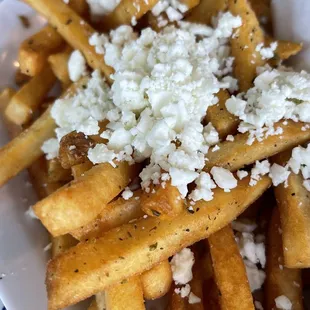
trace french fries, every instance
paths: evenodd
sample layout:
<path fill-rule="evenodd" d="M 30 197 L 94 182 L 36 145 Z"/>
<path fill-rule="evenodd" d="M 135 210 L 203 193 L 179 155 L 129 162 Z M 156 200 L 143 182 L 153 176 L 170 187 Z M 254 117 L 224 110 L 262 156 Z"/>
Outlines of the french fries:
<path fill-rule="evenodd" d="M 169 290 L 172 283 L 172 274 L 170 265 L 167 259 L 166 261 L 161 262 L 149 270 L 144 272 L 140 277 L 143 289 L 143 294 L 145 299 L 149 300 L 153 300 L 161 297 L 165 295 Z"/>
<path fill-rule="evenodd" d="M 53 237 L 52 240 L 52 257 L 55 257 L 60 254 L 65 252 L 68 249 L 74 246 L 78 243 L 78 241 L 68 234 L 57 237 Z"/>
<path fill-rule="evenodd" d="M 143 0 L 137 0 L 133 2 L 132 0 L 122 0 L 118 6 L 114 10 L 114 11 L 101 21 L 103 29 L 109 30 L 117 27 L 124 24 L 129 24 L 133 23 L 138 20 L 146 13 L 154 7 L 158 0 L 148 0 L 147 2 Z"/>
<path fill-rule="evenodd" d="M 107 204 L 125 188 L 128 184 L 138 173 L 137 166 L 130 166 L 126 162 L 119 163 L 117 169 L 108 164 L 101 164 L 93 167 L 78 179 L 72 181 L 51 195 L 37 203 L 34 207 L 34 211 L 48 230 L 54 236 L 65 234 L 86 224 L 95 219 L 98 214 L 105 209 Z"/>
<path fill-rule="evenodd" d="M 89 39 L 94 32 L 94 29 L 88 24 L 68 6 L 61 0 L 47 0 L 43 1 L 39 0 L 27 0 L 26 2 L 40 13 L 46 17 L 51 25 L 56 28 L 59 33 L 73 48 L 81 51 L 86 59 L 90 67 L 101 70 L 109 82 L 110 80 L 110 76 L 113 72 L 112 68 L 111 68 L 105 64 L 103 55 L 97 54 L 94 47 L 89 44 Z"/>
<path fill-rule="evenodd" d="M 283 128 L 283 133 L 280 135 L 269 136 L 262 141 L 263 142 L 254 141 L 252 145 L 247 144 L 248 134 L 237 134 L 234 138 L 234 142 L 225 141 L 218 144 L 220 149 L 215 152 L 209 151 L 207 155 L 208 160 L 204 169 L 208 172 L 213 166 L 217 166 L 225 168 L 231 171 L 237 170 L 256 161 L 269 157 L 303 143 L 310 139 L 310 129 L 303 131 L 300 129 L 305 125 L 302 123 L 296 123 L 292 121 L 288 121 L 286 126 L 283 126 L 281 122 L 274 125 L 275 128 L 279 126 Z"/>
<path fill-rule="evenodd" d="M 70 169 L 65 169 L 61 166 L 60 161 L 56 158 L 52 159 L 47 161 L 47 166 L 48 182 L 51 183 L 60 182 L 58 181 L 67 182 L 71 180 L 72 180 L 71 171 Z"/>
<path fill-rule="evenodd" d="M 87 242 L 83 242 L 49 263 L 46 283 L 49 297 L 49 309 L 53 310 L 73 304 L 92 295 L 104 290 L 109 286 L 116 284 L 123 280 L 147 270 L 187 246 L 207 237 L 225 226 L 240 214 L 270 186 L 270 179 L 264 177 L 254 186 L 250 188 L 248 178 L 240 181 L 238 187 L 226 193 L 219 189 L 215 189 L 214 199 L 209 202 L 200 201 L 196 203 L 193 214 L 186 211 L 172 220 L 161 221 L 157 218 L 151 217 L 118 228 L 103 234 L 101 238 L 92 239 Z"/>
<path fill-rule="evenodd" d="M 255 309 L 251 292 L 243 260 L 240 254 L 238 246 L 235 240 L 233 231 L 230 225 L 211 235 L 208 239 L 213 267 L 215 280 L 219 290 L 221 293 L 220 300 L 221 309 L 231 309 L 229 310 L 238 309 Z"/>
<path fill-rule="evenodd" d="M 267 245 L 267 266 L 266 275 L 267 275 L 265 288 L 266 304 L 266 309 L 275 309 L 275 298 L 276 298 L 282 295 L 286 296 L 292 304 L 292 309 L 296 310 L 303 309 L 302 287 L 301 274 L 301 270 L 297 269 L 291 269 L 284 267 L 281 231 L 279 212 L 278 208 L 274 208 L 271 221 L 269 225 Z"/>
<path fill-rule="evenodd" d="M 136 310 L 145 310 L 143 295 L 143 291 L 141 282 L 138 276 L 129 280 L 124 279 L 121 283 L 111 287 L 106 290 L 105 294 L 106 306 L 107 310 L 125 310 L 129 309 Z"/>
<path fill-rule="evenodd" d="M 143 211 L 147 214 L 151 216 L 156 216 L 162 219 L 172 218 L 178 215 L 185 209 L 184 202 L 181 198 L 179 191 L 176 187 L 172 186 L 170 181 L 167 181 L 165 187 L 159 185 L 152 187 L 149 193 L 144 193 L 141 197 L 141 207 Z"/>
<path fill-rule="evenodd" d="M 281 221 L 283 247 L 284 261 L 285 266 L 289 268 L 310 268 L 310 230 L 309 226 L 310 212 L 309 208 L 310 204 L 310 198 L 309 193 L 303 185 L 303 179 L 301 175 L 297 175 L 292 172 L 289 177 L 287 183 L 287 187 L 283 184 L 278 185 L 274 190 L 279 210 Z M 291 150 L 286 151 L 286 152 L 279 154 L 274 157 L 275 162 L 284 166 L 291 156 Z"/>
<path fill-rule="evenodd" d="M 70 56 L 72 52 L 72 48 L 68 46 L 66 46 L 66 48 L 62 51 L 58 53 L 50 55 L 48 58 L 48 62 L 54 74 L 57 78 L 62 84 L 63 89 L 66 89 L 71 83 L 68 70 L 68 61 Z"/>
<path fill-rule="evenodd" d="M 84 162 L 86 163 L 79 164 L 71 167 L 71 170 L 73 178 L 75 179 L 83 174 L 87 171 L 91 169 L 93 166 L 93 164 L 89 161 Z"/>
<path fill-rule="evenodd" d="M 42 102 L 47 93 L 52 87 L 56 81 L 56 78 L 48 65 L 46 68 L 33 78 L 21 88 L 11 100 L 5 112 L 7 118 L 18 125 L 23 125 L 30 121 L 33 114 L 38 108 Z"/>

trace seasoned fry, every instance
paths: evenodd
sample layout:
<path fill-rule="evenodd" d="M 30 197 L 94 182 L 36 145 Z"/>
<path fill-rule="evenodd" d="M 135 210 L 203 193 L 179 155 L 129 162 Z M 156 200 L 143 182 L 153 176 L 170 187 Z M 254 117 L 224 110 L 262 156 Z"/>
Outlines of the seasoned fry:
<path fill-rule="evenodd" d="M 151 217 L 126 225 L 103 234 L 101 238 L 91 240 L 81 243 L 49 263 L 47 277 L 47 285 L 49 300 L 49 309 L 53 310 L 73 304 L 125 279 L 145 271 L 179 251 L 183 248 L 207 237 L 225 226 L 240 214 L 270 186 L 270 178 L 264 177 L 253 187 L 248 185 L 250 179 L 246 178 L 239 182 L 238 187 L 227 193 L 217 188 L 213 200 L 209 202 L 199 201 L 194 207 L 194 213 L 184 212 L 173 220 L 161 221 L 157 218 Z"/>
<path fill-rule="evenodd" d="M 23 125 L 30 121 L 34 112 L 38 109 L 39 106 L 42 102 L 47 93 L 52 87 L 57 79 L 48 65 L 44 70 L 34 77 L 26 84 L 21 88 L 11 100 L 5 112 L 7 118 L 13 122 L 18 125 Z"/>
<path fill-rule="evenodd" d="M 167 259 L 152 268 L 148 271 L 145 272 L 140 276 L 143 289 L 143 294 L 145 299 L 149 300 L 153 300 L 161 297 L 165 295 L 169 290 L 172 283 L 172 274 L 170 265 Z"/>
<path fill-rule="evenodd" d="M 66 46 L 66 48 L 62 51 L 58 53 L 50 55 L 48 58 L 48 62 L 54 74 L 57 78 L 62 84 L 63 89 L 66 89 L 71 83 L 68 70 L 68 61 L 70 56 L 72 52 L 72 48 L 68 46 Z"/>
<path fill-rule="evenodd" d="M 54 26 L 61 35 L 73 48 L 81 51 L 86 59 L 90 67 L 94 69 L 100 69 L 109 82 L 110 80 L 110 76 L 113 71 L 110 67 L 105 64 L 103 55 L 97 54 L 94 47 L 89 44 L 89 37 L 96 31 L 88 24 L 68 6 L 61 0 L 47 0 L 43 1 L 39 0 L 27 0 L 25 1 L 40 13 L 46 17 L 51 25 Z"/>
<path fill-rule="evenodd" d="M 76 165 L 81 164 L 88 161 L 87 153 L 89 149 L 95 146 L 94 142 L 91 138 L 86 136 L 82 132 L 78 133 L 75 131 L 66 135 L 62 138 L 60 142 L 59 157 L 60 162 L 63 168 L 68 169 Z"/>
<path fill-rule="evenodd" d="M 141 207 L 144 212 L 149 215 L 158 217 L 161 219 L 167 219 L 178 215 L 185 209 L 184 202 L 181 198 L 179 191 L 176 187 L 172 186 L 169 180 L 164 187 L 160 186 L 162 185 L 152 186 L 149 193 L 144 193 L 141 197 Z"/>
<path fill-rule="evenodd" d="M 79 164 L 71 167 L 72 175 L 74 179 L 75 179 L 83 174 L 87 171 L 91 169 L 93 166 L 93 164 L 89 161 L 84 162 L 86 163 Z"/>
<path fill-rule="evenodd" d="M 127 223 L 132 220 L 141 218 L 145 214 L 141 209 L 140 202 L 140 198 L 142 194 L 142 190 L 134 191 L 134 195 L 130 199 L 126 200 L 121 197 L 110 203 L 107 206 L 94 220 L 79 228 L 70 232 L 76 239 L 80 240 L 84 240 L 94 238 L 105 232 L 122 225 Z"/>
<path fill-rule="evenodd" d="M 212 106 L 208 108 L 207 113 L 205 120 L 212 123 L 212 124 L 218 132 L 221 139 L 225 138 L 229 134 L 236 134 L 239 122 L 238 118 L 227 111 L 225 104 L 227 99 L 231 98 L 230 97 L 228 92 L 224 90 L 220 90 L 217 96 L 219 100 L 218 104 Z"/>
<path fill-rule="evenodd" d="M 233 142 L 225 141 L 218 144 L 220 148 L 219 150 L 215 152 L 209 151 L 207 155 L 208 160 L 204 169 L 208 171 L 214 166 L 223 167 L 232 171 L 238 170 L 244 166 L 276 154 L 305 142 L 310 139 L 310 129 L 303 131 L 300 129 L 305 125 L 302 123 L 296 123 L 292 121 L 288 121 L 286 126 L 283 126 L 281 122 L 274 124 L 275 128 L 279 126 L 283 128 L 283 133 L 280 135 L 269 136 L 261 142 L 254 141 L 252 145 L 247 144 L 248 134 L 239 134 L 234 137 L 235 138 Z"/>
<path fill-rule="evenodd" d="M 271 65 L 276 65 L 281 61 L 285 60 L 295 55 L 300 52 L 303 46 L 303 44 L 301 43 L 297 43 L 289 41 L 279 40 L 277 40 L 278 45 L 276 49 L 274 58 L 273 58 L 269 61 Z M 271 38 L 267 37 L 265 40 L 265 44 L 269 46 L 272 41 Z"/>
<path fill-rule="evenodd" d="M 275 309 L 275 298 L 284 295 L 291 301 L 293 310 L 303 310 L 303 305 L 302 288 L 301 273 L 301 269 L 290 269 L 283 266 L 284 262 L 283 257 L 281 230 L 280 223 L 279 212 L 278 208 L 274 208 L 271 221 L 269 225 L 267 248 L 267 269 L 266 274 L 267 276 L 265 284 L 266 308 L 268 310 Z"/>
<path fill-rule="evenodd" d="M 208 239 L 214 272 L 215 280 L 219 290 L 221 292 L 220 301 L 221 309 L 237 310 L 242 309 L 255 309 L 252 296 L 251 291 L 247 277 L 245 266 L 242 258 L 240 254 L 238 246 L 235 240 L 233 231 L 230 225 L 211 235 Z"/>
<path fill-rule="evenodd" d="M 274 189 L 275 194 L 279 210 L 281 222 L 284 258 L 285 265 L 289 268 L 310 268 L 310 229 L 309 224 L 310 216 L 310 212 L 309 208 L 310 204 L 310 198 L 309 193 L 303 185 L 303 178 L 301 175 L 297 175 L 291 172 L 287 182 L 287 186 L 281 184 Z M 276 163 L 284 166 L 291 156 L 291 150 L 277 155 L 274 159 Z"/>
<path fill-rule="evenodd" d="M 106 309 L 109 310 L 145 310 L 142 285 L 138 276 L 129 280 L 124 279 L 120 284 L 117 284 L 108 288 L 105 292 Z"/>
<path fill-rule="evenodd" d="M 95 219 L 97 215 L 105 209 L 108 202 L 118 195 L 138 173 L 137 166 L 130 166 L 125 162 L 119 163 L 117 169 L 108 164 L 101 164 L 92 168 L 79 178 L 72 181 L 45 199 L 37 203 L 34 207 L 34 211 L 48 230 L 53 236 L 58 236 L 67 233 L 84 225 Z"/>
<path fill-rule="evenodd" d="M 128 24 L 128 25 L 132 23 L 132 21 L 136 21 L 140 19 L 143 15 L 153 8 L 158 1 L 159 0 L 148 0 L 147 2 L 143 0 L 134 0 L 136 1 L 128 0 L 122 0 L 118 6 L 114 10 L 114 11 L 101 21 L 103 29 L 109 30 L 117 27 L 121 25 Z"/>
<path fill-rule="evenodd" d="M 57 237 L 52 237 L 52 257 L 55 257 L 60 254 L 65 252 L 68 249 L 74 246 L 78 243 L 78 241 L 68 234 Z"/>
<path fill-rule="evenodd" d="M 47 56 L 60 50 L 64 43 L 64 41 L 62 38 L 52 26 L 48 25 L 37 33 L 26 39 L 20 46 L 18 58 L 21 72 L 29 76 L 34 76 L 38 74 L 46 67 L 47 60 Z"/>
<path fill-rule="evenodd" d="M 69 169 L 65 169 L 62 167 L 58 158 L 54 158 L 54 159 L 48 161 L 47 164 L 48 183 L 63 182 L 67 182 L 71 180 L 72 180 L 71 170 Z"/>

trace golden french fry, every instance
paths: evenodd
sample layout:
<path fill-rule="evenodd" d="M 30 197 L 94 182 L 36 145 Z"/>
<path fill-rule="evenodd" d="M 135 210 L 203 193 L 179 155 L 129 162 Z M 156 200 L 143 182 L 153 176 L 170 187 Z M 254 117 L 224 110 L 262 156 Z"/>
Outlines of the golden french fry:
<path fill-rule="evenodd" d="M 40 13 L 46 17 L 51 25 L 55 27 L 60 34 L 73 48 L 81 51 L 86 59 L 90 67 L 101 70 L 108 81 L 111 81 L 109 76 L 113 73 L 113 69 L 105 64 L 103 55 L 97 54 L 94 47 L 89 44 L 89 39 L 94 32 L 94 29 L 77 14 L 67 5 L 61 0 L 47 0 L 43 1 L 39 0 L 26 0 L 27 3 Z"/>
<path fill-rule="evenodd" d="M 141 0 L 137 0 L 133 2 L 132 0 L 122 0 L 119 5 L 115 8 L 113 12 L 112 12 L 101 21 L 102 27 L 107 30 L 112 29 L 125 24 L 130 24 L 134 21 L 138 20 L 145 14 L 153 8 L 158 1 L 159 0 L 147 0 L 149 1 Z"/>
<path fill-rule="evenodd" d="M 83 175 L 77 179 L 72 181 L 54 193 L 43 200 L 34 205 L 34 211 L 48 231 L 54 236 L 58 236 L 67 233 L 84 225 L 95 219 L 98 214 L 104 210 L 109 202 L 118 195 L 139 172 L 136 166 L 130 166 L 125 162 L 117 164 L 119 165 L 115 168 L 108 164 L 101 164 L 93 167 Z"/>
<path fill-rule="evenodd" d="M 279 126 L 283 128 L 283 133 L 280 135 L 269 136 L 261 142 L 254 141 L 252 145 L 247 144 L 248 134 L 239 134 L 235 136 L 233 142 L 225 141 L 218 144 L 220 148 L 219 150 L 215 152 L 209 151 L 206 157 L 208 158 L 204 170 L 208 171 L 214 166 L 218 166 L 234 171 L 239 169 L 246 165 L 250 164 L 256 161 L 269 157 L 303 143 L 310 139 L 310 129 L 303 131 L 301 129 L 304 125 L 304 123 L 296 123 L 292 121 L 287 121 L 287 125 L 284 126 L 281 122 L 274 124 L 275 129 Z"/>
<path fill-rule="evenodd" d="M 79 228 L 70 232 L 70 234 L 79 240 L 84 240 L 93 238 L 97 237 L 104 232 L 108 231 L 116 227 L 126 224 L 130 221 L 134 219 L 138 219 L 142 217 L 144 213 L 141 209 L 140 202 L 140 198 L 142 194 L 142 190 L 134 191 L 134 195 L 130 199 L 126 200 L 120 197 L 114 201 L 110 202 L 107 206 L 94 220 Z"/>
<path fill-rule="evenodd" d="M 64 235 L 56 237 L 52 237 L 52 257 L 55 257 L 60 254 L 65 252 L 68 249 L 74 246 L 79 242 L 67 233 L 66 235 Z"/>
<path fill-rule="evenodd" d="M 106 309 L 109 310 L 131 310 L 129 309 L 136 310 L 145 310 L 142 285 L 139 277 L 135 277 L 128 280 L 124 279 L 121 283 L 110 287 L 105 291 L 105 295 Z"/>
<path fill-rule="evenodd" d="M 29 76 L 34 76 L 41 72 L 45 68 L 47 63 L 47 59 L 48 55 L 57 52 L 61 48 L 65 41 L 62 38 L 52 26 L 48 25 L 41 30 L 37 33 L 26 39 L 20 46 L 18 58 L 21 72 Z"/>
<path fill-rule="evenodd" d="M 143 294 L 145 299 L 149 300 L 153 300 L 161 297 L 165 295 L 169 290 L 172 283 L 172 273 L 170 265 L 167 259 L 152 268 L 148 271 L 144 272 L 140 277 L 143 289 Z"/>
<path fill-rule="evenodd" d="M 144 212 L 149 215 L 158 217 L 161 219 L 165 219 L 177 216 L 183 211 L 185 210 L 184 202 L 181 198 L 179 191 L 176 187 L 172 186 L 170 181 L 168 181 L 163 189 L 162 185 L 151 186 L 151 189 L 149 193 L 144 192 L 141 196 L 141 207 Z"/>
<path fill-rule="evenodd" d="M 70 56 L 72 52 L 72 48 L 68 46 L 66 46 L 66 48 L 62 51 L 58 53 L 50 55 L 48 58 L 48 62 L 54 74 L 57 78 L 62 84 L 63 89 L 67 88 L 71 83 L 68 70 L 68 61 Z"/>
<path fill-rule="evenodd" d="M 0 149 L 0 160 L 2 164 L 0 168 L 0 187 L 11 178 L 18 174 L 19 172 L 28 167 L 43 154 L 41 147 L 45 141 L 54 136 L 54 129 L 56 128 L 56 124 L 50 115 L 50 106 L 30 127 L 25 130 L 18 136 Z M 86 83 L 86 78 L 68 88 L 63 96 L 68 96 L 72 95 L 76 92 L 77 88 L 81 87 Z"/>
<path fill-rule="evenodd" d="M 47 171 L 48 181 L 49 183 L 62 182 L 70 182 L 68 181 L 72 180 L 71 169 L 65 169 L 62 167 L 58 158 L 53 158 L 55 159 L 48 160 L 47 163 Z"/>
<path fill-rule="evenodd" d="M 301 279 L 301 269 L 291 269 L 284 267 L 282 244 L 281 230 L 279 212 L 278 208 L 274 208 L 271 221 L 269 225 L 267 248 L 267 257 L 266 278 L 265 287 L 266 309 L 275 309 L 275 298 L 284 295 L 289 299 L 292 304 L 292 309 L 297 310 L 303 310 L 302 282 Z"/>
<path fill-rule="evenodd" d="M 18 125 L 23 125 L 30 121 L 34 112 L 38 109 L 39 106 L 42 102 L 47 93 L 52 87 L 56 81 L 56 78 L 53 73 L 49 66 L 48 66 L 34 77 L 27 83 L 14 95 L 9 104 L 5 112 L 7 118 L 13 122 Z"/>
<path fill-rule="evenodd" d="M 248 280 L 244 263 L 239 251 L 238 245 L 235 240 L 233 231 L 230 225 L 211 235 L 208 239 L 212 261 L 215 281 L 220 292 L 221 292 L 220 303 L 222 309 L 238 310 L 245 309 L 255 309 L 251 291 Z"/>
<path fill-rule="evenodd" d="M 256 49 L 257 45 L 264 42 L 264 34 L 257 19 L 256 15 L 250 4 L 247 0 L 228 0 L 228 10 L 234 15 L 239 15 L 242 19 L 242 26 L 237 29 L 231 39 L 231 53 L 234 58 L 234 74 L 238 81 L 240 91 L 247 91 L 251 86 L 253 81 L 256 76 L 256 68 L 265 64 L 267 60 L 263 60 L 260 54 Z"/>
<path fill-rule="evenodd" d="M 225 138 L 229 134 L 236 134 L 239 123 L 239 119 L 227 111 L 226 106 L 225 107 L 226 100 L 230 98 L 229 93 L 225 90 L 220 90 L 217 95 L 219 102 L 215 105 L 209 107 L 205 119 L 207 122 L 211 122 L 214 127 L 218 132 L 221 139 Z"/>
<path fill-rule="evenodd" d="M 218 188 L 214 190 L 214 198 L 211 202 L 199 201 L 194 207 L 194 212 L 185 211 L 174 219 L 163 221 L 153 217 L 148 217 L 120 227 L 103 234 L 102 237 L 83 242 L 50 262 L 48 268 L 46 281 L 49 299 L 49 309 L 53 310 L 68 306 L 104 290 L 109 286 L 116 284 L 123 280 L 150 269 L 161 261 L 167 259 L 183 248 L 207 237 L 227 225 L 257 199 L 270 185 L 269 177 L 263 177 L 254 187 L 249 186 L 249 177 L 239 182 L 238 187 L 233 189 L 228 193 Z"/>
<path fill-rule="evenodd" d="M 86 162 L 81 164 L 76 165 L 72 167 L 71 168 L 72 175 L 74 179 L 75 179 L 83 174 L 87 171 L 91 169 L 93 166 L 93 164 L 89 161 Z"/>
<path fill-rule="evenodd" d="M 274 190 L 280 214 L 282 234 L 284 259 L 285 266 L 289 268 L 310 268 L 310 229 L 309 224 L 310 216 L 310 212 L 309 208 L 310 204 L 310 197 L 308 192 L 303 185 L 303 178 L 301 175 L 297 175 L 291 172 L 287 182 L 287 187 L 283 184 L 278 185 Z M 274 157 L 274 161 L 279 164 L 284 166 L 291 156 L 291 149 Z"/>

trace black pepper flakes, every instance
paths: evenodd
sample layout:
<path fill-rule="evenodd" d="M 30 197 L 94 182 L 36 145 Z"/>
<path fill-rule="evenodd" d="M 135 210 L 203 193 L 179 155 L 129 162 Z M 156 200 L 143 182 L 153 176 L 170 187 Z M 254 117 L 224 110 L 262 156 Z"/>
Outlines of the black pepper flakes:
<path fill-rule="evenodd" d="M 156 243 L 153 244 L 149 246 L 149 250 L 152 251 L 156 250 L 158 245 L 157 241 Z"/>
<path fill-rule="evenodd" d="M 151 210 L 153 215 L 157 217 L 158 217 L 162 214 L 156 210 L 153 209 Z"/>
<path fill-rule="evenodd" d="M 75 269 L 75 271 L 73 272 L 78 273 L 79 271 L 79 269 Z"/>

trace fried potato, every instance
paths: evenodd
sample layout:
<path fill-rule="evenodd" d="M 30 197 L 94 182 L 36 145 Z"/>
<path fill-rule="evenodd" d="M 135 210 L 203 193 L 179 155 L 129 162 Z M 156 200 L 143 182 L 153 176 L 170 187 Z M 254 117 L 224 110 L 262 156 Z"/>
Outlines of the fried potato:
<path fill-rule="evenodd" d="M 215 152 L 209 151 L 206 157 L 208 158 L 204 170 L 209 171 L 214 166 L 218 166 L 234 171 L 239 169 L 246 165 L 250 164 L 256 161 L 269 157 L 303 143 L 310 139 L 310 129 L 303 131 L 300 129 L 305 125 L 302 123 L 296 123 L 290 120 L 285 127 L 281 122 L 274 124 L 275 129 L 279 126 L 283 128 L 283 133 L 280 135 L 269 136 L 261 142 L 254 141 L 252 145 L 247 144 L 248 134 L 239 134 L 235 136 L 233 142 L 225 141 L 218 144 L 220 148 L 219 150 Z"/>
<path fill-rule="evenodd" d="M 225 104 L 230 97 L 229 93 L 225 90 L 220 90 L 217 95 L 219 102 L 215 105 L 209 107 L 205 119 L 206 122 L 211 122 L 212 124 L 218 132 L 221 139 L 225 138 L 228 134 L 236 134 L 239 123 L 239 119 L 227 111 Z"/>
<path fill-rule="evenodd" d="M 278 208 L 274 208 L 271 221 L 269 225 L 267 244 L 267 257 L 266 278 L 265 285 L 266 309 L 275 309 L 275 298 L 284 295 L 291 301 L 293 310 L 303 310 L 303 305 L 302 288 L 301 273 L 301 269 L 290 269 L 283 266 L 284 265 L 282 245 L 281 228 L 280 223 L 279 212 Z"/>
<path fill-rule="evenodd" d="M 281 184 L 274 189 L 275 194 L 279 210 L 281 221 L 282 236 L 284 257 L 284 263 L 287 268 L 310 268 L 310 229 L 309 225 L 310 217 L 310 197 L 309 193 L 303 185 L 303 178 L 300 174 L 298 175 L 291 172 L 287 182 L 287 186 Z M 284 166 L 291 156 L 291 149 L 274 157 L 274 161 L 279 164 Z"/>
<path fill-rule="evenodd" d="M 236 30 L 230 41 L 231 45 L 231 53 L 234 58 L 234 76 L 238 79 L 239 89 L 241 92 L 249 89 L 252 85 L 253 80 L 256 76 L 256 68 L 265 64 L 267 60 L 263 60 L 260 54 L 256 49 L 257 45 L 264 42 L 264 34 L 260 26 L 255 13 L 251 7 L 250 3 L 246 0 L 228 0 L 228 10 L 234 15 L 239 15 L 242 19 L 242 26 Z"/>
<path fill-rule="evenodd" d="M 50 55 L 48 58 L 48 62 L 54 74 L 61 83 L 63 89 L 66 89 L 71 83 L 68 70 L 68 61 L 70 56 L 72 52 L 72 48 L 68 46 L 66 46 L 64 50 L 58 53 Z"/>
<path fill-rule="evenodd" d="M 133 197 L 127 200 L 126 200 L 121 197 L 109 203 L 106 207 L 94 220 L 79 228 L 70 232 L 70 234 L 79 240 L 86 240 L 97 237 L 104 232 L 108 231 L 116 227 L 126 224 L 130 221 L 134 219 L 138 219 L 142 217 L 144 213 L 141 209 L 140 202 L 140 198 L 142 194 L 142 190 L 134 191 Z"/>
<path fill-rule="evenodd" d="M 128 280 L 124 279 L 121 283 L 110 287 L 105 291 L 105 295 L 106 309 L 109 310 L 145 310 L 142 285 L 139 277 L 135 277 Z"/>
<path fill-rule="evenodd" d="M 67 182 L 71 180 L 72 180 L 71 170 L 69 169 L 64 169 L 61 165 L 61 164 L 58 158 L 53 158 L 55 159 L 48 160 L 47 163 L 47 167 L 48 181 L 49 183 L 62 182 Z"/>
<path fill-rule="evenodd" d="M 153 300 L 161 297 L 165 295 L 169 290 L 172 283 L 172 273 L 170 265 L 167 259 L 149 270 L 144 272 L 140 277 L 143 289 L 143 294 L 145 299 L 149 300 Z"/>
<path fill-rule="evenodd" d="M 56 257 L 58 255 L 65 252 L 68 249 L 74 246 L 78 243 L 78 241 L 68 234 L 52 238 L 52 257 Z"/>
<path fill-rule="evenodd" d="M 27 83 L 14 95 L 9 104 L 5 112 L 7 118 L 13 122 L 18 125 L 23 125 L 30 121 L 34 112 L 38 109 L 39 105 L 42 103 L 48 92 L 52 87 L 56 81 L 56 78 L 51 70 L 49 66 L 48 66 L 34 77 Z"/>
<path fill-rule="evenodd" d="M 176 187 L 172 186 L 170 181 L 167 181 L 165 187 L 162 187 L 160 184 L 155 186 L 150 186 L 150 192 L 148 193 L 144 192 L 141 196 L 141 207 L 144 212 L 149 215 L 158 217 L 161 219 L 167 219 L 178 215 L 185 210 L 184 202 L 181 198 L 179 190 Z"/>
<path fill-rule="evenodd" d="M 58 236 L 67 233 L 84 225 L 95 219 L 98 214 L 104 210 L 109 202 L 120 193 L 139 172 L 136 166 L 130 166 L 125 162 L 119 163 L 116 169 L 109 164 L 101 164 L 93 167 L 83 175 L 77 179 L 72 181 L 45 199 L 35 204 L 34 211 L 48 231 L 54 236 Z"/>
<path fill-rule="evenodd" d="M 58 51 L 59 51 L 64 44 L 64 40 L 62 38 L 52 26 L 47 25 L 37 33 L 26 39 L 21 45 L 19 51 L 18 60 L 20 65 L 20 69 L 23 74 L 30 76 L 34 76 L 38 74 L 46 67 L 48 54 L 49 55 Z"/>
<path fill-rule="evenodd" d="M 56 28 L 59 33 L 73 48 L 81 51 L 86 59 L 90 67 L 101 70 L 109 82 L 110 80 L 110 76 L 113 72 L 113 69 L 105 64 L 103 55 L 97 54 L 94 47 L 89 44 L 89 38 L 95 31 L 92 27 L 61 0 L 47 0 L 43 1 L 39 0 L 26 0 L 27 3 L 40 13 L 46 17 L 51 25 Z"/>
<path fill-rule="evenodd" d="M 89 149 L 94 147 L 96 145 L 92 139 L 81 132 L 74 131 L 66 135 L 61 139 L 60 144 L 59 154 L 59 158 L 61 165 L 64 169 L 68 169 L 76 165 L 81 164 L 88 161 L 87 153 Z"/>
<path fill-rule="evenodd" d="M 238 187 L 227 193 L 218 188 L 214 190 L 214 198 L 211 202 L 199 201 L 194 207 L 194 213 L 185 211 L 177 217 L 171 220 L 161 221 L 157 218 L 151 217 L 120 227 L 103 234 L 102 237 L 83 242 L 51 261 L 48 265 L 47 277 L 46 281 L 49 299 L 49 309 L 52 310 L 68 306 L 104 290 L 109 286 L 116 284 L 135 275 L 140 274 L 173 255 L 181 249 L 209 236 L 213 233 L 224 227 L 240 214 L 270 186 L 270 179 L 264 176 L 254 187 L 248 186 L 249 178 L 240 181 Z"/>
<path fill-rule="evenodd" d="M 86 161 L 86 162 L 71 167 L 71 170 L 73 178 L 75 179 L 83 174 L 87 171 L 91 169 L 94 165 L 90 161 Z"/>
<path fill-rule="evenodd" d="M 101 21 L 101 25 L 105 30 L 109 30 L 117 27 L 121 25 L 130 25 L 134 21 L 138 20 L 155 6 L 158 0 L 147 0 L 149 1 L 141 0 L 135 0 L 134 2 L 131 0 L 122 0 L 118 6 L 108 15 Z"/>
<path fill-rule="evenodd" d="M 230 225 L 213 234 L 208 239 L 208 243 L 209 243 L 215 281 L 220 292 L 221 292 L 220 300 L 221 309 L 237 310 L 246 309 L 244 310 L 255 309 L 251 291 L 248 280 L 244 263 L 239 251 L 239 249 L 235 239 L 233 231 Z"/>

